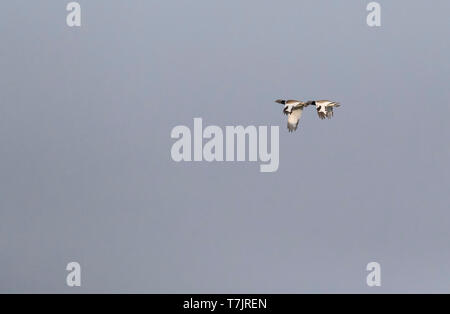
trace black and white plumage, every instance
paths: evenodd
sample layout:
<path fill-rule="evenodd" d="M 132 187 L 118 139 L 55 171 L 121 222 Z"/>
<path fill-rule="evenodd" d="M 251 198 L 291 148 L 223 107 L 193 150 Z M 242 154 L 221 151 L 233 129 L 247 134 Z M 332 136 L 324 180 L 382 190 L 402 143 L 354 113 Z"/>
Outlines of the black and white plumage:
<path fill-rule="evenodd" d="M 328 118 L 330 119 L 333 115 L 333 108 L 336 107 L 336 108 L 340 106 L 340 104 L 336 102 L 326 100 L 308 101 L 304 102 L 297 100 L 286 100 L 278 99 L 274 102 L 276 102 L 284 105 L 283 112 L 284 114 L 288 115 L 287 127 L 290 133 L 296 130 L 303 112 L 303 109 L 310 105 L 315 106 L 318 114 L 319 118 L 323 119 Z"/>
<path fill-rule="evenodd" d="M 333 118 L 333 108 L 336 107 L 336 108 L 340 106 L 340 104 L 339 103 L 327 100 L 319 100 L 315 101 L 311 101 L 311 104 L 316 106 L 316 108 L 319 118 L 324 119 L 326 118 L 331 119 L 332 116 Z"/>
<path fill-rule="evenodd" d="M 288 117 L 287 127 L 290 133 L 296 130 L 298 126 L 300 118 L 301 118 L 304 107 L 307 106 L 305 103 L 297 100 L 285 100 L 278 99 L 276 102 L 284 105 L 283 111 L 284 115 L 285 113 Z"/>

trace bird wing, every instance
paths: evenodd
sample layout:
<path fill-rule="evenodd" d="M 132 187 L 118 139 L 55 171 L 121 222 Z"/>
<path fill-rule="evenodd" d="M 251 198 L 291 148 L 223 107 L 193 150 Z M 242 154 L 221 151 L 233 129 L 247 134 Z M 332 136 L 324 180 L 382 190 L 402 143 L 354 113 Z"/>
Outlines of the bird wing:
<path fill-rule="evenodd" d="M 318 100 L 320 101 L 315 101 L 317 111 L 319 118 L 323 119 L 327 118 L 330 119 L 333 115 L 333 108 L 335 107 L 339 107 L 340 105 L 339 103 L 326 100 Z"/>
<path fill-rule="evenodd" d="M 287 100 L 286 103 L 288 105 L 296 106 L 302 104 L 302 102 L 297 100 Z"/>
<path fill-rule="evenodd" d="M 300 108 L 295 108 L 292 112 L 288 114 L 287 129 L 288 127 L 289 132 L 292 132 L 296 130 L 299 123 L 299 118 L 300 120 L 303 111 L 303 107 L 298 107 Z"/>

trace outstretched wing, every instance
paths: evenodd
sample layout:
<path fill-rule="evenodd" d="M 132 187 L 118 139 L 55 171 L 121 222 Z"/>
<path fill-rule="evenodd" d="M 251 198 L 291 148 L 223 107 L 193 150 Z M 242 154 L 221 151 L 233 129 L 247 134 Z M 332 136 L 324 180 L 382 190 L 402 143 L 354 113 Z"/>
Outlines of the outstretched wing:
<path fill-rule="evenodd" d="M 320 101 L 315 101 L 317 111 L 319 118 L 323 119 L 327 118 L 330 119 L 333 115 L 333 108 L 335 107 L 339 107 L 340 105 L 339 103 L 326 100 L 318 100 Z"/>
<path fill-rule="evenodd" d="M 288 118 L 287 127 L 290 133 L 296 130 L 298 126 L 299 122 L 299 120 L 301 117 L 303 111 L 303 107 L 299 107 L 292 110 L 292 112 L 288 114 Z"/>

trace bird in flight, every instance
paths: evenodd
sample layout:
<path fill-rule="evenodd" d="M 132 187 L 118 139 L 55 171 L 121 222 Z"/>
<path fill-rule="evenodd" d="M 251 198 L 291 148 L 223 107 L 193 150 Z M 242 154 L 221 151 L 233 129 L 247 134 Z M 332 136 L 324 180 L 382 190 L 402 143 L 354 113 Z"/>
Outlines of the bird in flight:
<path fill-rule="evenodd" d="M 327 100 L 308 101 L 304 102 L 297 100 L 286 100 L 278 99 L 274 101 L 284 105 L 283 111 L 288 117 L 287 127 L 290 133 L 296 130 L 303 112 L 303 109 L 310 105 L 315 106 L 320 119 L 324 119 L 326 118 L 330 119 L 333 115 L 333 108 L 341 106 L 339 103 Z"/>

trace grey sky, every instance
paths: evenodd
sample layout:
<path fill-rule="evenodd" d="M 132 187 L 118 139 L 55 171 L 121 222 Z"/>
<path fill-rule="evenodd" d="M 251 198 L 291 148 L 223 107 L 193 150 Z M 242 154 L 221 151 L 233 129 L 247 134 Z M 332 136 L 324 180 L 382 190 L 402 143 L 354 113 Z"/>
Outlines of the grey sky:
<path fill-rule="evenodd" d="M 2 4 L 0 15 L 0 292 L 207 292 L 211 293 L 388 292 L 450 292 L 450 184 L 449 109 L 450 1 L 379 1 L 382 8 L 381 28 L 369 28 L 366 23 L 366 1 L 82 1 L 82 28 L 69 28 L 66 23 L 65 1 L 9 1 Z M 280 125 L 280 167 L 276 173 L 259 173 L 259 163 L 174 163 L 170 156 L 172 127 L 182 124 L 192 127 L 194 117 L 202 117 L 205 125 Z M 277 98 L 332 99 L 342 103 L 332 120 L 320 121 L 313 110 L 304 113 L 298 132 L 288 134 L 280 106 L 272 101 Z M 66 263 L 77 260 L 82 266 L 82 288 L 70 288 L 65 285 Z M 382 268 L 382 288 L 368 288 L 365 283 L 367 262 L 378 261 Z"/>

